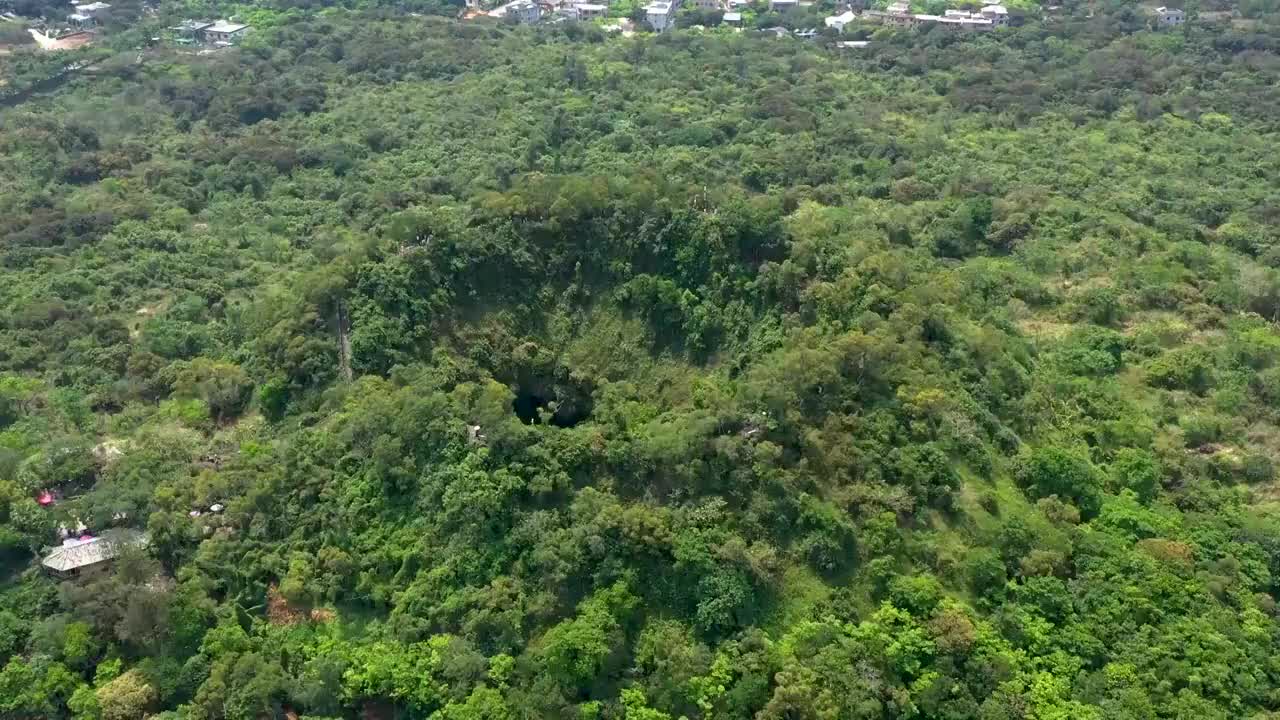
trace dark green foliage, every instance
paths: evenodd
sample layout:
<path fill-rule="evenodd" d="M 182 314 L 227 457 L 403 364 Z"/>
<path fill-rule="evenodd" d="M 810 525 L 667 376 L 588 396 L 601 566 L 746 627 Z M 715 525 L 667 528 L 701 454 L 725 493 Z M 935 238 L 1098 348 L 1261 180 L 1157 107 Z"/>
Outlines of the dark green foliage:
<path fill-rule="evenodd" d="M 1049 446 L 1036 448 L 1019 459 L 1015 471 L 1016 480 L 1032 497 L 1041 498 L 1056 496 L 1073 501 L 1086 518 L 1097 513 L 1101 497 L 1101 481 L 1100 474 L 1087 458 L 1060 448 Z"/>

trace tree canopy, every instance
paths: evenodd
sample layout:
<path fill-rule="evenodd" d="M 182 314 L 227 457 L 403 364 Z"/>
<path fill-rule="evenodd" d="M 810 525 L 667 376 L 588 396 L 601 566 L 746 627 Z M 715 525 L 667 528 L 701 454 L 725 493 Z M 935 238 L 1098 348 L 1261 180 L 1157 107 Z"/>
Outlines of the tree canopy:
<path fill-rule="evenodd" d="M 1280 87 L 1274 83 L 1280 27 L 1268 6 L 1158 31 L 1132 3 L 1073 4 L 983 35 L 851 25 L 865 49 L 711 29 L 618 37 L 577 22 L 533 27 L 452 19 L 452 7 L 272 4 L 243 46 L 203 54 L 131 44 L 191 9 L 164 7 L 90 51 L 103 65 L 65 77 L 35 51 L 0 57 L 0 77 L 16 90 L 0 98 L 0 388 L 0 720 L 478 718 L 1111 720 L 1267 718 L 1280 712 L 1280 519 L 1274 458 L 1280 449 Z M 118 527 L 146 531 L 148 546 L 121 553 L 104 573 L 61 582 L 40 571 L 40 557 L 66 536 Z"/>

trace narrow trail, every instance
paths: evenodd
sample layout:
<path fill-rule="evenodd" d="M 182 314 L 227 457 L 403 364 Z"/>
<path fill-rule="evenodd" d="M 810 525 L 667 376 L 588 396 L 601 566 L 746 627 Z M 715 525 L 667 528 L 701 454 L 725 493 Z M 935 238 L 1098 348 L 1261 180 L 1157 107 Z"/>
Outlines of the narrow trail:
<path fill-rule="evenodd" d="M 339 301 L 336 310 L 336 323 L 338 335 L 340 373 L 344 381 L 350 382 L 353 378 L 351 366 L 350 320 L 345 301 Z"/>

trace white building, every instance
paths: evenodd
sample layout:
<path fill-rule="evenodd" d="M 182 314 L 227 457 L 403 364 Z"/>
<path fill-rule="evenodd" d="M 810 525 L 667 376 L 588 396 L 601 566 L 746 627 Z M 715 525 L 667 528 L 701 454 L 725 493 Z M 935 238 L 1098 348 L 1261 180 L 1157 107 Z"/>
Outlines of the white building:
<path fill-rule="evenodd" d="M 855 21 L 857 16 L 853 11 L 849 10 L 839 15 L 831 16 L 824 18 L 824 25 L 829 28 L 833 28 L 838 32 L 843 33 L 845 26 Z"/>
<path fill-rule="evenodd" d="M 982 8 L 979 14 L 983 17 L 992 21 L 994 25 L 1003 26 L 1009 24 L 1009 14 L 1007 8 L 1001 5 L 994 4 L 985 6 Z"/>
<path fill-rule="evenodd" d="M 799 6 L 799 0 L 769 0 L 769 10 L 777 12 L 785 12 Z"/>
<path fill-rule="evenodd" d="M 645 7 L 646 20 L 655 32 L 661 33 L 673 28 L 676 4 L 672 2 L 661 1 L 651 3 Z"/>
<path fill-rule="evenodd" d="M 740 12 L 726 12 L 723 17 L 723 22 L 728 25 L 735 26 L 740 26 L 742 21 L 742 16 Z"/>
<path fill-rule="evenodd" d="M 998 14 L 993 11 L 989 14 L 977 13 L 952 9 L 946 10 L 944 15 L 910 14 L 908 4 L 901 2 L 895 2 L 885 11 L 866 11 L 865 16 L 869 19 L 900 27 L 917 27 L 923 25 L 937 25 L 950 30 L 975 30 L 979 31 L 990 30 L 998 24 L 1004 24 L 1007 20 L 997 20 Z"/>
<path fill-rule="evenodd" d="M 1158 25 L 1165 27 L 1171 27 L 1180 25 L 1185 23 L 1185 14 L 1184 10 L 1177 8 L 1172 8 L 1161 6 L 1154 11 L 1156 16 Z"/>
<path fill-rule="evenodd" d="M 100 2 L 95 2 L 84 4 L 74 4 L 73 12 L 65 17 L 71 25 L 78 27 L 89 27 L 95 25 L 103 14 L 112 7 L 111 5 Z"/>
<path fill-rule="evenodd" d="M 577 9 L 577 17 L 581 20 L 587 20 L 606 17 L 608 12 L 608 5 L 591 3 L 577 3 L 573 6 Z"/>
<path fill-rule="evenodd" d="M 489 12 L 490 16 L 503 18 L 508 17 L 514 18 L 516 22 L 527 24 L 536 23 L 541 19 L 542 9 L 540 4 L 531 0 L 514 0 Z"/>
<path fill-rule="evenodd" d="M 230 45 L 238 42 L 250 31 L 250 26 L 243 24 L 219 20 L 203 30 L 206 41 L 216 45 Z"/>

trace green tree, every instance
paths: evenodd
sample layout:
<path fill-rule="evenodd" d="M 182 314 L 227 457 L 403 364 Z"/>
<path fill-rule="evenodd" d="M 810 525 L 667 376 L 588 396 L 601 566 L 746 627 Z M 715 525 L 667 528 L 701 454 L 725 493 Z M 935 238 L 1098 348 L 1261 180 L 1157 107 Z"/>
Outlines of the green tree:
<path fill-rule="evenodd" d="M 102 720 L 131 720 L 145 716 L 157 701 L 157 692 L 137 670 L 129 670 L 97 689 L 95 693 Z"/>
<path fill-rule="evenodd" d="M 1020 484 L 1034 497 L 1041 498 L 1056 495 L 1074 502 L 1085 518 L 1097 514 L 1101 501 L 1101 479 L 1099 473 L 1088 459 L 1061 448 L 1051 446 L 1035 448 L 1020 458 L 1015 469 L 1015 476 Z"/>
<path fill-rule="evenodd" d="M 221 422 L 239 415 L 247 404 L 252 394 L 253 384 L 245 371 L 237 365 L 204 358 L 196 358 L 178 370 L 174 383 L 174 392 L 178 397 L 197 398 L 204 401 L 217 421 Z"/>

